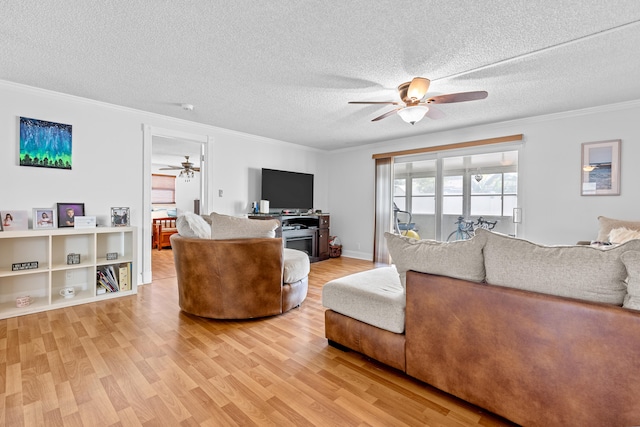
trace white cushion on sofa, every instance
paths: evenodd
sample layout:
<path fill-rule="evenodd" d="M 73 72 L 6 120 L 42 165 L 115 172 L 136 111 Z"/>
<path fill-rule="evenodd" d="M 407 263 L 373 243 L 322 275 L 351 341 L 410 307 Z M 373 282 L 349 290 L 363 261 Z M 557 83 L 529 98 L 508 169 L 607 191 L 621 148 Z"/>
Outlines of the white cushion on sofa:
<path fill-rule="evenodd" d="M 306 253 L 299 250 L 284 248 L 283 256 L 284 260 L 283 283 L 294 283 L 307 277 L 310 271 L 310 264 L 309 257 Z"/>
<path fill-rule="evenodd" d="M 204 218 L 192 212 L 186 212 L 176 218 L 176 229 L 181 236 L 191 238 L 202 238 L 211 239 L 211 228 Z"/>
<path fill-rule="evenodd" d="M 625 280 L 628 275 L 621 259 L 623 253 L 630 250 L 640 250 L 640 240 L 634 240 L 612 248 L 604 250 L 588 246 L 545 246 L 479 229 L 476 233 L 487 235 L 484 254 L 487 282 L 494 285 L 506 286 L 531 291 L 591 301 L 622 305 L 626 292 Z"/>
<path fill-rule="evenodd" d="M 279 225 L 279 221 L 275 219 L 264 220 L 244 218 L 220 214 L 213 212 L 210 214 L 211 224 L 211 238 L 221 240 L 226 239 L 249 238 L 274 238 L 276 229 Z"/>
<path fill-rule="evenodd" d="M 485 270 L 482 252 L 485 238 L 476 236 L 468 240 L 449 242 L 440 242 L 432 240 L 418 240 L 390 233 L 384 233 L 390 254 L 399 274 L 402 286 L 406 287 L 406 272 L 410 270 L 478 282 L 482 282 L 485 277 Z"/>
<path fill-rule="evenodd" d="M 404 289 L 400 283 L 397 269 L 393 266 L 379 268 L 346 276 L 326 283 L 322 289 L 322 300 L 323 306 L 341 314 L 388 331 L 396 333 L 403 333 L 405 325 L 405 311 L 406 301 Z"/>

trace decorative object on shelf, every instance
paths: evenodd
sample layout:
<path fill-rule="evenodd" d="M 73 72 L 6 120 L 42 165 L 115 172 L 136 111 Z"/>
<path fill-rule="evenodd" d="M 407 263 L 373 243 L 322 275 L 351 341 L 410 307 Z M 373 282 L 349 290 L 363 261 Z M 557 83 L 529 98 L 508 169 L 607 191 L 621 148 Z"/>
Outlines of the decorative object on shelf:
<path fill-rule="evenodd" d="M 24 296 L 21 296 L 16 298 L 16 307 L 21 308 L 28 307 L 32 302 L 32 298 L 28 295 Z"/>
<path fill-rule="evenodd" d="M 585 143 L 582 144 L 581 181 L 581 195 L 585 196 L 590 195 L 620 195 L 620 166 L 621 140 L 614 140 Z"/>
<path fill-rule="evenodd" d="M 51 208 L 33 208 L 33 229 L 56 228 L 55 219 L 55 210 Z"/>
<path fill-rule="evenodd" d="M 28 216 L 27 211 L 19 210 L 2 210 L 0 214 L 3 230 L 5 231 L 28 230 Z"/>
<path fill-rule="evenodd" d="M 260 200 L 259 206 L 260 212 L 261 213 L 268 214 L 269 212 L 269 200 Z"/>
<path fill-rule="evenodd" d="M 67 256 L 67 264 L 69 265 L 76 264 L 80 264 L 80 258 L 81 260 L 80 254 L 76 253 L 69 253 Z"/>
<path fill-rule="evenodd" d="M 84 216 L 84 212 L 85 208 L 84 203 L 57 203 L 57 208 L 58 228 L 71 227 L 75 227 L 75 220 L 76 216 Z"/>
<path fill-rule="evenodd" d="M 66 288 L 62 288 L 59 292 L 60 295 L 65 298 L 73 298 L 75 295 L 75 289 L 72 287 L 64 287 Z"/>
<path fill-rule="evenodd" d="M 49 168 L 67 169 L 72 170 L 72 126 L 70 125 L 23 117 L 20 117 L 20 145 L 19 162 L 20 166 L 44 167 Z"/>
<path fill-rule="evenodd" d="M 118 226 L 129 226 L 129 207 L 111 207 L 111 226 L 117 227 Z"/>
<path fill-rule="evenodd" d="M 110 252 L 106 254 L 106 260 L 117 260 L 118 258 L 118 252 Z"/>
<path fill-rule="evenodd" d="M 95 216 L 76 216 L 75 219 L 74 224 L 74 228 L 95 228 L 97 224 L 97 221 Z"/>
<path fill-rule="evenodd" d="M 39 265 L 38 261 L 33 261 L 29 262 L 25 262 L 13 263 L 12 266 L 12 271 L 16 271 L 33 269 L 37 269 Z"/>

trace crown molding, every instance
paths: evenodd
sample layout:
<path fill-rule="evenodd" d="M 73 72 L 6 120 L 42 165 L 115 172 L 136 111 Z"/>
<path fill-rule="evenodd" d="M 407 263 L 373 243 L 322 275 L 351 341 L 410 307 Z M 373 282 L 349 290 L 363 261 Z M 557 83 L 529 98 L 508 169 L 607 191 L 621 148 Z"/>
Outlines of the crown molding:
<path fill-rule="evenodd" d="M 319 153 L 325 153 L 328 151 L 289 142 L 229 129 L 214 126 L 197 122 L 173 117 L 97 100 L 36 87 L 4 80 L 0 80 L 0 87 L 4 87 L 30 93 L 34 95 L 47 97 L 51 99 L 66 101 L 105 108 L 129 114 L 136 114 L 141 116 L 141 122 L 145 123 L 151 119 L 158 119 L 178 125 L 198 128 L 198 132 L 211 135 L 210 133 L 231 135 L 244 138 L 250 138 L 255 141 L 288 148 L 294 148 L 300 150 Z M 213 139 L 217 136 L 212 135 Z"/>
<path fill-rule="evenodd" d="M 636 108 L 640 108 L 640 99 L 628 101 L 560 112 L 521 118 L 496 122 L 492 122 L 440 130 L 436 132 L 428 132 L 401 138 L 378 141 L 370 144 L 343 148 L 327 151 L 331 154 L 337 154 L 364 150 L 370 150 L 372 154 L 377 150 L 388 148 L 389 144 L 400 145 L 407 143 L 408 146 L 415 142 L 416 138 L 431 138 L 456 132 L 465 132 L 469 134 L 477 133 L 479 129 L 483 131 L 501 130 L 507 127 L 530 125 L 590 115 L 629 110 Z"/>

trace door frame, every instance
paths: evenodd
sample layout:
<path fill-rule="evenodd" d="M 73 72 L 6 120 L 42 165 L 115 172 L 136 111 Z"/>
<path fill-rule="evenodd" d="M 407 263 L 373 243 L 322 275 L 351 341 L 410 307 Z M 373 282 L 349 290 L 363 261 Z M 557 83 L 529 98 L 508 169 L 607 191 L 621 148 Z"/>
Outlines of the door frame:
<path fill-rule="evenodd" d="M 152 153 L 153 137 L 173 138 L 201 144 L 200 195 L 200 212 L 207 212 L 211 210 L 210 203 L 212 199 L 210 182 L 213 174 L 211 170 L 213 151 L 212 147 L 213 139 L 210 135 L 202 134 L 197 134 L 144 124 L 142 128 L 143 134 L 143 192 L 142 237 L 142 284 L 148 284 L 152 282 L 152 271 L 151 250 L 152 228 L 151 197 Z"/>

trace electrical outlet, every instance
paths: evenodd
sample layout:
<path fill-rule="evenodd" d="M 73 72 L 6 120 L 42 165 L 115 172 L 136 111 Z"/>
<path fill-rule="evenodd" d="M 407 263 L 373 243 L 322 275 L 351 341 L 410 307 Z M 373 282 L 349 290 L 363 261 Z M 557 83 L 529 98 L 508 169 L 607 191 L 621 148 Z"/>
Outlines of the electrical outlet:
<path fill-rule="evenodd" d="M 223 197 L 223 190 L 221 189 L 219 189 L 219 197 Z"/>
<path fill-rule="evenodd" d="M 359 243 L 357 243 L 357 249 L 360 250 L 361 248 L 361 244 Z"/>
<path fill-rule="evenodd" d="M 67 270 L 66 273 L 66 280 L 69 281 L 72 279 L 72 272 L 71 270 Z"/>

